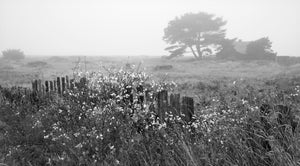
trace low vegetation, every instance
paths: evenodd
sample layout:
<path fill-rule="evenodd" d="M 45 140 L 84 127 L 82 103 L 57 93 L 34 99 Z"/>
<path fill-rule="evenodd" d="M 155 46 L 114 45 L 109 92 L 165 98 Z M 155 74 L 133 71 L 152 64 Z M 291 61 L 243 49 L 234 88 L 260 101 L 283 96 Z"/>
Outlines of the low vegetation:
<path fill-rule="evenodd" d="M 4 59 L 12 60 L 16 61 L 21 60 L 25 58 L 25 56 L 24 52 L 19 49 L 8 49 L 3 51 L 2 50 L 2 55 Z"/>
<path fill-rule="evenodd" d="M 29 62 L 25 65 L 31 68 L 45 68 L 49 67 L 49 64 L 47 62 L 41 61 L 32 61 L 34 62 Z"/>
<path fill-rule="evenodd" d="M 119 71 L 107 70 L 106 74 L 95 72 L 85 75 L 89 84 L 67 92 L 62 97 L 55 94 L 43 95 L 36 93 L 25 93 L 25 89 L 17 88 L 1 88 L 0 95 L 0 163 L 11 165 L 229 165 L 279 165 L 298 165 L 300 161 L 299 140 L 300 134 L 298 125 L 299 121 L 300 85 L 299 78 L 290 78 L 285 84 L 276 79 L 252 83 L 241 80 L 235 80 L 231 82 L 221 81 L 216 81 L 212 84 L 200 83 L 193 88 L 200 91 L 197 98 L 195 114 L 191 122 L 186 122 L 179 116 L 169 114 L 163 122 L 157 119 L 157 111 L 155 105 L 155 93 L 164 89 L 171 90 L 175 88 L 174 84 L 158 83 L 153 82 L 145 73 L 132 71 Z M 140 86 L 144 87 L 142 93 L 149 92 L 152 99 L 141 105 L 136 95 L 129 101 L 130 94 L 128 88 L 136 89 Z M 78 73 L 76 79 L 81 78 L 83 73 Z"/>

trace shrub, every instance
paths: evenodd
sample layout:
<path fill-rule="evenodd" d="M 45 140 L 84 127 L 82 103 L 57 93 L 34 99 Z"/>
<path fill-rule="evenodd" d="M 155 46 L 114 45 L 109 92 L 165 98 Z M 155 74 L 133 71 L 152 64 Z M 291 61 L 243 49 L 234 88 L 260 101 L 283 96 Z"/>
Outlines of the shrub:
<path fill-rule="evenodd" d="M 154 67 L 155 72 L 156 71 L 165 70 L 169 70 L 173 69 L 173 66 L 171 65 L 158 65 Z"/>
<path fill-rule="evenodd" d="M 275 61 L 276 56 L 277 54 L 271 49 L 272 45 L 272 42 L 268 39 L 270 38 L 265 37 L 251 42 L 247 45 L 246 52 L 246 57 L 245 55 L 246 60 L 270 60 Z"/>
<path fill-rule="evenodd" d="M 2 51 L 3 58 L 6 59 L 13 60 L 17 61 L 25 58 L 25 54 L 19 49 L 8 49 L 4 51 Z"/>

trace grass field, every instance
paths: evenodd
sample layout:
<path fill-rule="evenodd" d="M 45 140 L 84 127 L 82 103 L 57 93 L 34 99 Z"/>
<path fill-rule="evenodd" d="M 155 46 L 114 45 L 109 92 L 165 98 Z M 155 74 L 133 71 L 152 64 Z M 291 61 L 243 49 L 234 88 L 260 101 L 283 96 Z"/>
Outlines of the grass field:
<path fill-rule="evenodd" d="M 173 81 L 180 83 L 187 83 L 204 82 L 212 80 L 223 80 L 246 79 L 271 79 L 275 77 L 286 77 L 299 75 L 300 71 L 300 65 L 286 66 L 281 66 L 273 62 L 268 62 L 254 61 L 250 62 L 220 61 L 209 60 L 197 61 L 189 57 L 185 57 L 177 59 L 169 60 L 159 57 L 143 56 L 119 57 L 115 56 L 111 57 L 99 56 L 100 57 L 92 56 L 85 57 L 73 56 L 67 56 L 63 57 L 53 56 L 49 57 L 27 57 L 25 60 L 18 62 L 9 61 L 1 59 L 0 64 L 0 85 L 9 86 L 14 85 L 29 86 L 31 81 L 38 78 L 45 80 L 53 79 L 59 76 L 68 75 L 72 75 L 75 67 L 80 63 L 80 71 L 101 71 L 105 72 L 105 68 L 113 68 L 118 69 L 126 67 L 126 64 L 135 65 L 134 69 L 141 70 L 152 75 L 154 79 L 160 80 Z"/>

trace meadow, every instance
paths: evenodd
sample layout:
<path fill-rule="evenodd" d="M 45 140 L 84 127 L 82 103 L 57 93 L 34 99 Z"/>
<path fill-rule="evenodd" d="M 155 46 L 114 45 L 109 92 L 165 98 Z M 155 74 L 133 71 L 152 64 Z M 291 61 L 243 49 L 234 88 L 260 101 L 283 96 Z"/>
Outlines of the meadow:
<path fill-rule="evenodd" d="M 159 80 L 174 81 L 178 83 L 193 83 L 201 81 L 232 79 L 267 79 L 279 76 L 299 76 L 299 64 L 288 66 L 279 65 L 275 62 L 263 61 L 217 61 L 213 59 L 206 59 L 201 61 L 197 61 L 191 57 L 182 57 L 170 60 L 157 56 L 86 56 L 47 56 L 45 57 L 28 57 L 24 60 L 18 62 L 1 59 L 0 64 L 0 84 L 10 86 L 17 85 L 21 85 L 25 86 L 31 83 L 32 80 L 37 78 L 45 80 L 53 79 L 59 76 L 69 75 L 72 76 L 75 67 L 79 67 L 83 71 L 101 71 L 105 72 L 106 68 L 125 68 L 128 64 L 130 67 L 135 66 L 138 70 L 143 71 L 150 75 L 152 75 L 154 79 Z"/>
<path fill-rule="evenodd" d="M 232 61 L 217 61 L 209 59 L 201 61 L 195 61 L 188 57 L 169 60 L 158 57 L 138 56 L 140 57 L 87 57 L 80 60 L 76 57 L 41 57 L 27 58 L 23 61 L 17 62 L 5 62 L 1 60 L 0 71 L 1 88 L 0 93 L 0 164 L 7 165 L 145 165 L 204 165 L 246 166 L 283 165 L 300 165 L 300 134 L 299 129 L 300 111 L 300 86 L 299 65 L 287 66 L 282 66 L 273 62 L 261 61 L 242 62 Z M 23 88 L 16 88 L 11 86 L 30 87 L 33 79 L 53 80 L 58 76 L 70 75 L 79 78 L 85 76 L 89 82 L 82 88 L 77 88 L 68 91 L 62 96 L 52 93 L 45 95 L 33 92 L 25 94 Z M 182 114 L 176 115 L 169 111 L 164 119 L 159 119 L 156 94 L 164 90 L 189 96 L 194 98 L 194 114 L 191 120 L 187 121 Z M 128 100 L 128 87 L 135 89 L 143 86 L 142 94 L 150 93 L 151 100 L 141 104 L 136 95 L 132 100 Z"/>

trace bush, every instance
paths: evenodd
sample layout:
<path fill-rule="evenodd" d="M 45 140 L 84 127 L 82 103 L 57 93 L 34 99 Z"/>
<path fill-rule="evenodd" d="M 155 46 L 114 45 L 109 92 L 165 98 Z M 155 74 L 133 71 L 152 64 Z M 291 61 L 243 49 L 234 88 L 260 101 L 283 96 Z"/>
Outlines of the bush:
<path fill-rule="evenodd" d="M 246 52 L 246 57 L 245 55 L 246 60 L 270 60 L 275 61 L 275 59 L 277 54 L 271 49 L 272 45 L 272 42 L 266 37 L 251 42 L 247 45 Z"/>
<path fill-rule="evenodd" d="M 172 65 L 157 65 L 154 67 L 154 71 L 166 70 L 170 70 L 174 68 L 173 67 Z"/>
<path fill-rule="evenodd" d="M 6 59 L 13 60 L 17 61 L 25 58 L 25 54 L 19 49 L 8 49 L 4 51 L 2 51 L 3 58 Z"/>

